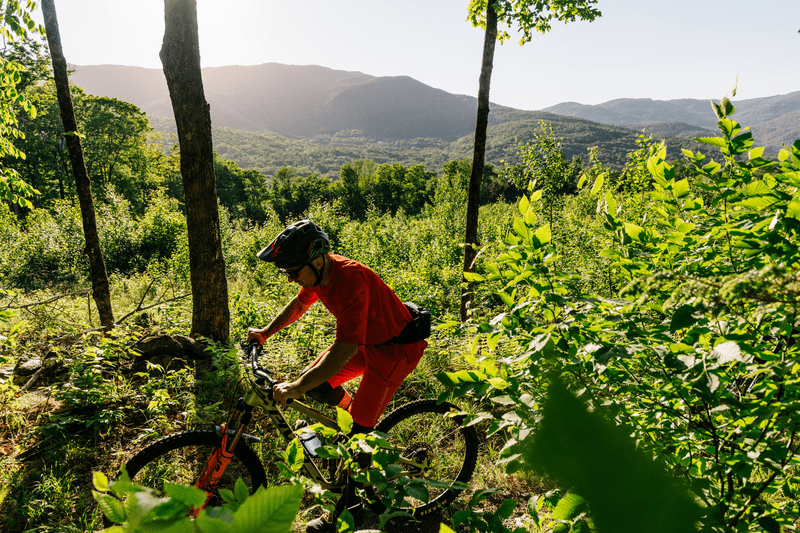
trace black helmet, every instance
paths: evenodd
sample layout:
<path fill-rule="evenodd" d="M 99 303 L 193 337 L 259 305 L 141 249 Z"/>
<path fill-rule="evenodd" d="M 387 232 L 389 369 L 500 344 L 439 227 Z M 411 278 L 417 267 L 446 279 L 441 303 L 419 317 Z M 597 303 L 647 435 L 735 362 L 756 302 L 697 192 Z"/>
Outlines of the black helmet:
<path fill-rule="evenodd" d="M 318 226 L 310 220 L 302 220 L 288 226 L 266 247 L 257 254 L 258 259 L 274 263 L 277 267 L 282 269 L 302 266 L 311 261 L 314 257 L 327 253 L 330 249 L 330 242 L 326 233 Z"/>

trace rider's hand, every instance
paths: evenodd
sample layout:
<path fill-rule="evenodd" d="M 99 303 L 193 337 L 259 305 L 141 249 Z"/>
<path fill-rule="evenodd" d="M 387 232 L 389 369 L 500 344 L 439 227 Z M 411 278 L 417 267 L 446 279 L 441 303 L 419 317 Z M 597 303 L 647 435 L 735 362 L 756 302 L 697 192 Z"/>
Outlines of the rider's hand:
<path fill-rule="evenodd" d="M 253 341 L 257 342 L 259 346 L 263 345 L 267 338 L 267 336 L 264 330 L 257 328 L 249 328 L 247 333 L 246 342 L 247 344 Z"/>
<path fill-rule="evenodd" d="M 273 386 L 273 398 L 279 403 L 285 406 L 289 400 L 297 399 L 303 396 L 303 392 L 301 392 L 293 382 L 282 382 Z"/>

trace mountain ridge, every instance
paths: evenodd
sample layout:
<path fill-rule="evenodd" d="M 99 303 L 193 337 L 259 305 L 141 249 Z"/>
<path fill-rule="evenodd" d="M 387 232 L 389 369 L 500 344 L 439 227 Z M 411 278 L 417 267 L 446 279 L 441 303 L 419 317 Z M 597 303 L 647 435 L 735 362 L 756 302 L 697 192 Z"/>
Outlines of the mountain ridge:
<path fill-rule="evenodd" d="M 672 122 L 679 122 L 716 133 L 716 119 L 708 100 L 688 99 L 662 100 L 621 98 L 594 105 L 566 102 L 547 107 L 542 111 L 637 129 Z M 797 114 L 800 109 L 800 90 L 787 94 L 732 101 L 736 111 L 732 117 L 744 127 L 751 127 L 757 145 L 776 150 L 783 144 L 790 144 L 800 137 L 800 121 Z M 663 126 L 658 126 L 658 130 L 664 130 Z"/>
<path fill-rule="evenodd" d="M 359 72 L 336 70 L 317 65 L 304 66 L 267 63 L 254 66 L 207 67 L 202 69 L 205 95 L 211 109 L 212 125 L 222 133 L 220 138 L 215 133 L 215 151 L 247 168 L 256 168 L 270 176 L 285 162 L 297 161 L 291 150 L 308 151 L 326 159 L 324 163 L 305 162 L 302 167 L 314 172 L 339 173 L 336 165 L 346 157 L 364 157 L 382 161 L 413 161 L 410 151 L 418 150 L 420 162 L 439 165 L 443 159 L 471 157 L 478 99 L 436 89 L 407 76 L 373 76 Z M 601 159 L 616 167 L 624 165 L 626 153 L 637 148 L 636 137 L 643 131 L 667 142 L 669 149 L 685 148 L 704 151 L 708 148 L 687 138 L 717 134 L 713 113 L 707 101 L 686 99 L 669 101 L 623 98 L 596 105 L 567 102 L 538 111 L 526 111 L 491 103 L 486 161 L 494 164 L 515 163 L 517 144 L 531 141 L 540 121 L 551 122 L 556 136 L 561 137 L 567 157 L 586 157 L 588 147 L 601 146 Z M 108 96 L 131 102 L 148 114 L 159 130 L 168 133 L 173 110 L 162 70 L 114 65 L 74 66 L 71 82 L 93 95 Z M 746 101 L 735 117 L 746 126 L 754 126 L 756 145 L 775 151 L 781 144 L 774 139 L 800 139 L 798 108 L 794 99 L 800 92 Z M 247 131 L 263 135 L 248 141 Z M 253 153 L 244 154 L 243 144 Z M 279 141 L 274 135 L 289 139 Z"/>

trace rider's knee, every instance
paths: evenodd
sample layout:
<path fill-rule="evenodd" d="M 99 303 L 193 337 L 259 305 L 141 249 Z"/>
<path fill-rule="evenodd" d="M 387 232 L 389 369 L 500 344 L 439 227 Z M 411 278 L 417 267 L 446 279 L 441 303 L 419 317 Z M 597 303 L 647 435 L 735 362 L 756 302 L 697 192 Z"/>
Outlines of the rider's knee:
<path fill-rule="evenodd" d="M 341 407 L 345 400 L 349 400 L 349 395 L 341 385 L 334 388 L 327 382 L 323 382 L 323 383 L 313 388 L 306 393 L 308 396 L 317 401 L 324 404 Z M 348 407 L 342 407 L 346 409 Z"/>

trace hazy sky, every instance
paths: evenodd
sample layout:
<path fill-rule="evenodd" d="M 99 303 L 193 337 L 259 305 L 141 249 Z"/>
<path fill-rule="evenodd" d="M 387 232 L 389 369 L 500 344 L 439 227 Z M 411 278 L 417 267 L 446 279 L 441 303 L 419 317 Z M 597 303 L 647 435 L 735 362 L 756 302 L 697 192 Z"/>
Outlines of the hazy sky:
<path fill-rule="evenodd" d="M 600 0 L 598 6 L 604 15 L 594 22 L 556 23 L 548 34 L 538 36 L 522 47 L 514 29 L 510 40 L 496 48 L 490 98 L 495 103 L 535 111 L 567 100 L 593 105 L 617 98 L 649 98 L 663 100 L 686 98 L 722 98 L 738 77 L 738 100 L 800 91 L 800 70 L 796 67 L 800 45 L 800 0 Z M 271 62 L 300 65 L 310 64 L 380 76 L 408 76 L 451 93 L 476 96 L 484 33 L 466 21 L 468 0 L 197 0 L 202 66 L 253 65 Z M 68 62 L 78 65 L 117 64 L 161 69 L 159 54 L 164 28 L 163 0 L 55 0 L 64 51 Z"/>

